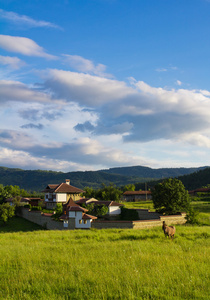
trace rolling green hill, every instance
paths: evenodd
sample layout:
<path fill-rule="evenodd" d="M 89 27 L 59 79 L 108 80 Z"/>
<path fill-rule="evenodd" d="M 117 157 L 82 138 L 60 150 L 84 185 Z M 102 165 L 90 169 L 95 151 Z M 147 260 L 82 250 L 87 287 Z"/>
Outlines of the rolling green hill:
<path fill-rule="evenodd" d="M 100 188 L 102 183 L 106 185 L 113 183 L 117 186 L 121 186 L 133 183 L 142 183 L 140 188 L 144 188 L 143 183 L 170 177 L 177 177 L 181 175 L 186 175 L 182 178 L 190 189 L 199 187 L 208 183 L 210 183 L 210 174 L 208 176 L 208 170 L 210 172 L 210 168 L 204 169 L 207 167 L 195 168 L 171 168 L 155 169 L 139 166 L 130 167 L 114 168 L 99 171 L 69 172 L 67 173 L 51 171 L 33 170 L 26 170 L 0 167 L 0 183 L 4 185 L 18 185 L 19 187 L 29 191 L 41 191 L 50 183 L 57 183 L 64 182 L 66 178 L 71 180 L 71 184 L 79 188 L 83 188 L 87 186 L 92 187 L 95 189 Z M 198 175 L 189 174 L 194 172 Z M 203 185 L 202 182 L 208 182 Z M 189 180 L 187 176 L 191 176 Z M 198 179 L 199 175 L 202 179 Z"/>

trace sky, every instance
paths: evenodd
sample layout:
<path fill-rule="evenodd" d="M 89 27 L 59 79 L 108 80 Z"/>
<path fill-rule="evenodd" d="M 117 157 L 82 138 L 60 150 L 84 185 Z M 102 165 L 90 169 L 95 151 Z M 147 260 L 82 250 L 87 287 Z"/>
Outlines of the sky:
<path fill-rule="evenodd" d="M 0 0 L 0 166 L 13 168 L 50 170 L 67 172 L 105 169 L 113 167 L 135 166 L 139 165 L 154 168 L 191 167 L 210 166 L 210 0 L 55 0 L 26 0 L 22 1 L 10 0 Z"/>

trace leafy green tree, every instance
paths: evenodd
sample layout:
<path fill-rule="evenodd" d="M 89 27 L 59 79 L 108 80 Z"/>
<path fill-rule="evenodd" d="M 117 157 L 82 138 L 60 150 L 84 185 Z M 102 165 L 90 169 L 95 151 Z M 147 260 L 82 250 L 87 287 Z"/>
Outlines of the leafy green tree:
<path fill-rule="evenodd" d="M 108 212 L 108 207 L 104 205 L 96 205 L 95 208 L 96 212 L 96 216 L 101 217 L 105 216 Z"/>
<path fill-rule="evenodd" d="M 62 203 L 57 203 L 54 216 L 52 216 L 56 219 L 58 219 L 63 213 L 63 207 Z"/>
<path fill-rule="evenodd" d="M 15 207 L 10 205 L 9 203 L 4 203 L 0 205 L 0 220 L 4 222 L 5 223 L 7 222 L 9 218 L 13 217 L 15 214 Z"/>
<path fill-rule="evenodd" d="M 184 211 L 188 211 L 190 208 L 190 200 L 189 195 L 181 181 L 175 178 L 169 178 L 162 182 L 163 183 L 158 183 L 154 188 L 152 192 L 152 198 L 155 210 L 161 213 L 172 214 L 176 214 L 177 212 Z"/>
<path fill-rule="evenodd" d="M 12 194 L 6 189 L 5 188 L 1 183 L 0 188 L 0 203 L 4 203 L 7 198 L 11 198 L 12 196 Z"/>
<path fill-rule="evenodd" d="M 96 199 L 105 200 L 119 201 L 121 197 L 122 193 L 123 192 L 114 185 L 115 184 L 110 183 L 109 186 L 106 186 L 103 184 L 101 189 L 98 190 L 96 194 Z"/>
<path fill-rule="evenodd" d="M 128 184 L 127 186 L 126 184 L 123 188 L 123 192 L 128 191 L 135 191 L 135 185 L 133 184 Z"/>
<path fill-rule="evenodd" d="M 84 189 L 85 193 L 83 193 L 83 196 L 86 198 L 95 198 L 96 192 L 93 188 L 89 187 L 85 187 Z"/>
<path fill-rule="evenodd" d="M 85 208 L 89 211 L 87 213 L 94 216 L 101 217 L 105 216 L 108 212 L 108 208 L 107 206 L 102 204 L 103 205 L 98 205 L 94 203 L 91 203 L 86 205 L 84 204 L 81 206 Z"/>

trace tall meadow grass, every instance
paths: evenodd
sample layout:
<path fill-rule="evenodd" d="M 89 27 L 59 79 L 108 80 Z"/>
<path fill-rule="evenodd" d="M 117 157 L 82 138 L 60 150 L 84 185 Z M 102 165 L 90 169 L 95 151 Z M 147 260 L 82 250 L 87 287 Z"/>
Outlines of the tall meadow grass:
<path fill-rule="evenodd" d="M 209 299 L 210 291 L 209 279 L 210 235 L 210 227 L 177 226 L 177 233 L 173 242 L 165 237 L 160 227 L 148 230 L 140 230 L 114 229 L 81 231 L 83 230 L 67 231 L 50 231 L 40 230 L 28 232 L 0 233 L 0 299 L 122 299 Z"/>

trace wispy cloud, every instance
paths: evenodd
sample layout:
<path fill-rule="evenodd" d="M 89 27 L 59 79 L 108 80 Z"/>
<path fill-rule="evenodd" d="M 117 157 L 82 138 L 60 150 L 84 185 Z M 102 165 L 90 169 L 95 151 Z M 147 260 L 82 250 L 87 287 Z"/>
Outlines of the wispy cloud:
<path fill-rule="evenodd" d="M 182 82 L 179 80 L 178 81 L 177 79 L 176 84 L 180 86 L 182 85 Z"/>
<path fill-rule="evenodd" d="M 35 20 L 25 15 L 20 15 L 14 12 L 8 11 L 6 11 L 2 9 L 0 9 L 0 18 L 16 24 L 17 25 L 22 25 L 30 27 L 46 27 L 51 28 L 62 29 L 61 27 L 57 25 L 50 22 L 43 21 L 39 20 Z"/>
<path fill-rule="evenodd" d="M 165 68 L 156 68 L 155 71 L 158 72 L 167 72 L 173 70 L 171 71 L 175 71 L 179 69 L 175 66 L 170 65 L 169 67 Z"/>
<path fill-rule="evenodd" d="M 77 55 L 63 55 L 66 64 L 67 63 L 68 63 L 70 67 L 71 67 L 77 71 L 85 73 L 93 74 L 98 76 L 107 77 L 114 77 L 110 74 L 105 73 L 106 69 L 106 66 L 102 64 L 97 64 L 97 65 L 92 61 Z"/>
<path fill-rule="evenodd" d="M 12 69 L 16 70 L 21 68 L 22 66 L 26 65 L 24 61 L 23 61 L 17 57 L 3 56 L 0 55 L 0 64 L 3 65 L 7 66 Z"/>
<path fill-rule="evenodd" d="M 56 59 L 58 58 L 45 52 L 44 49 L 32 40 L 28 38 L 22 37 L 13 36 L 5 35 L 0 35 L 0 46 L 1 48 L 10 52 L 14 52 L 19 53 L 23 55 L 30 56 L 34 56 L 41 57 L 52 60 Z"/>
<path fill-rule="evenodd" d="M 156 69 L 155 70 L 155 71 L 160 72 L 165 72 L 169 71 L 165 68 L 158 68 Z"/>

